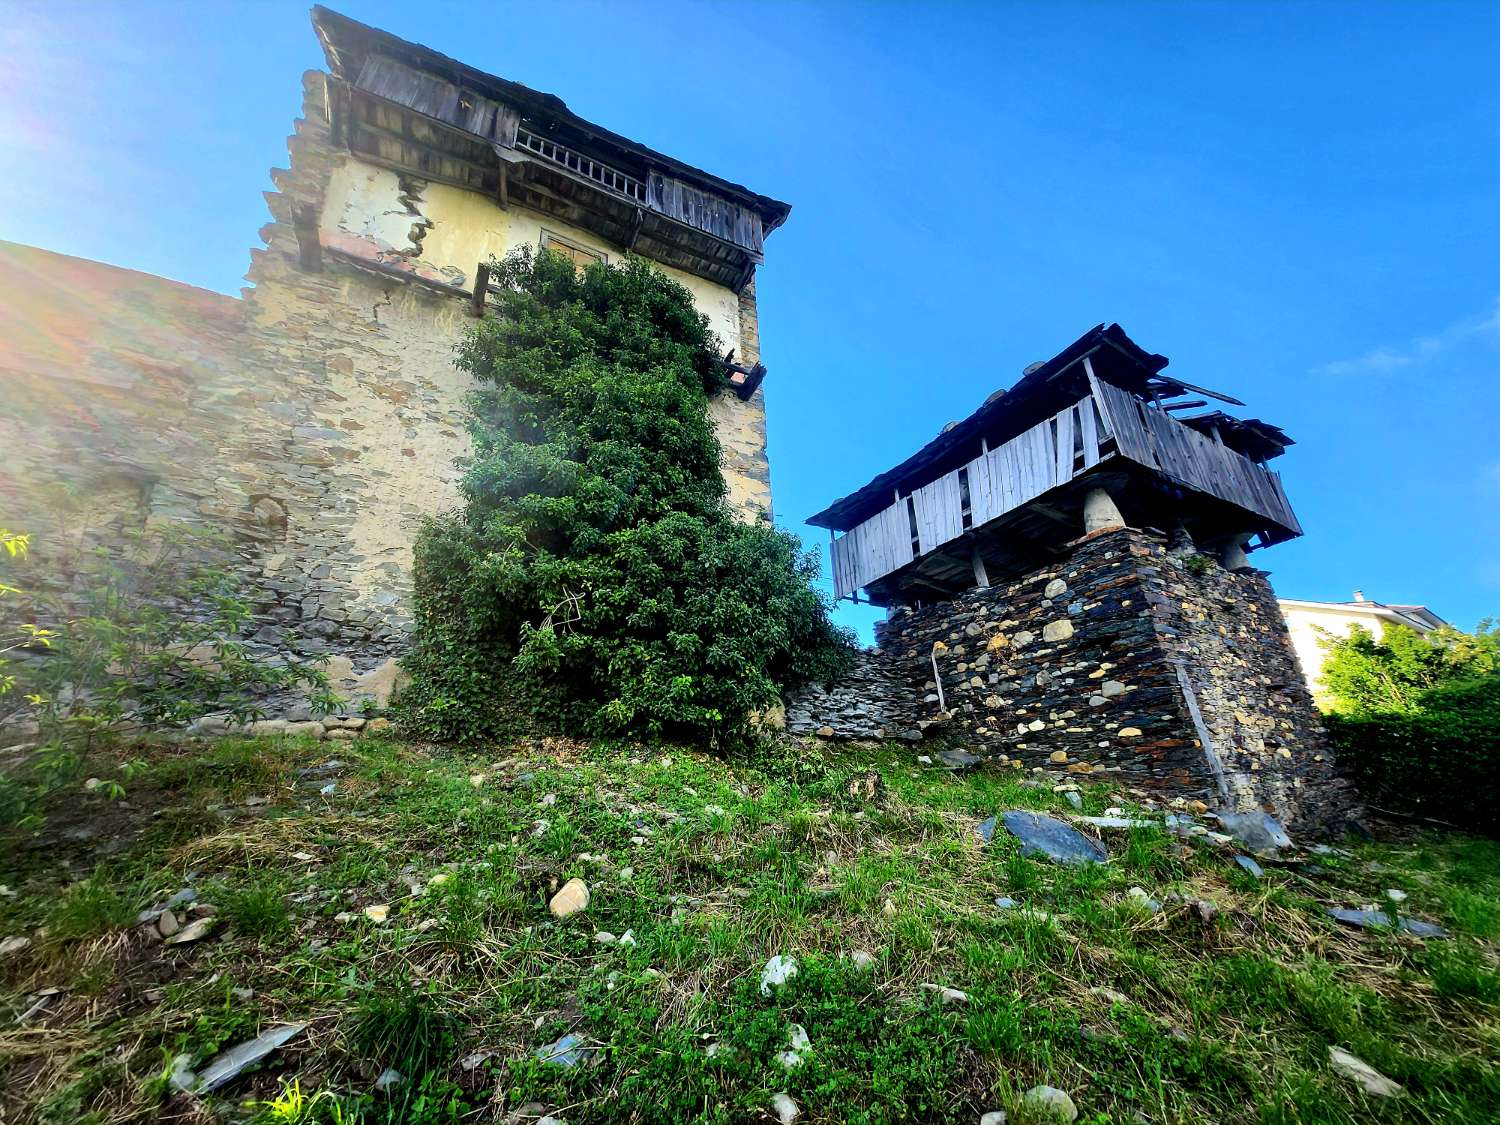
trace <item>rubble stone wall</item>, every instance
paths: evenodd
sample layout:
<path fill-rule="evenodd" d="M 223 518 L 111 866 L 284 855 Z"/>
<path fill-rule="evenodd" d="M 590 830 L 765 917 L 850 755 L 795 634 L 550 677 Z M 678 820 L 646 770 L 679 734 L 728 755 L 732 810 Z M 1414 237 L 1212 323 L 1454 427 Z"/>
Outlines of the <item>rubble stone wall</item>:
<path fill-rule="evenodd" d="M 410 625 L 413 537 L 420 520 L 457 502 L 458 459 L 470 449 L 461 414 L 469 378 L 453 366 L 453 348 L 471 320 L 454 262 L 475 263 L 537 234 L 539 217 L 450 189 L 363 167 L 331 143 L 322 73 L 304 75 L 304 112 L 288 142 L 289 168 L 273 170 L 264 248 L 255 251 L 242 300 L 139 273 L 0 242 L 0 367 L 5 385 L 0 431 L 8 455 L 0 469 L 0 526 L 33 534 L 32 575 L 66 579 L 57 563 L 78 544 L 115 546 L 129 530 L 172 521 L 218 530 L 227 536 L 255 613 L 247 637 L 260 656 L 322 659 L 346 695 L 388 700 Z M 732 500 L 745 518 L 762 518 L 770 507 L 762 390 L 745 404 L 727 392 L 712 404 Z M 759 356 L 754 284 L 741 295 L 692 277 L 685 282 L 717 331 L 751 363 Z M 311 211 L 320 217 L 321 269 L 302 269 L 295 220 Z M 548 221 L 547 226 L 586 243 L 592 237 Z"/>
<path fill-rule="evenodd" d="M 1230 573 L 1202 556 L 1171 554 L 1158 537 L 1128 528 L 1097 532 L 1074 543 L 1067 558 L 1030 574 L 918 610 L 902 609 L 877 626 L 879 690 L 862 702 L 860 680 L 851 681 L 811 698 L 801 695 L 788 702 L 788 726 L 796 733 L 821 718 L 824 737 L 867 737 L 873 714 L 900 714 L 910 727 L 941 735 L 955 745 L 1015 766 L 1111 775 L 1131 786 L 1240 810 L 1263 807 L 1294 823 L 1320 819 L 1343 800 L 1318 717 L 1302 679 L 1269 583 L 1260 571 Z M 935 656 L 942 687 L 941 700 L 931 664 Z M 892 678 L 906 690 L 892 697 Z"/>

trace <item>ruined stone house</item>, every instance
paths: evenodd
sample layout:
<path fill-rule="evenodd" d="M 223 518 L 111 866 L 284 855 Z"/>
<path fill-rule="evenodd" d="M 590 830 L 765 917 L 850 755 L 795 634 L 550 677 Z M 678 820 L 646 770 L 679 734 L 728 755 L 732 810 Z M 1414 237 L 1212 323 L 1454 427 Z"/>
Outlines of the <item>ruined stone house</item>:
<path fill-rule="evenodd" d="M 312 22 L 327 58 L 327 70 L 303 75 L 304 111 L 288 141 L 289 166 L 273 171 L 267 223 L 239 299 L 26 246 L 0 243 L 0 370 L 5 392 L 0 407 L 0 524 L 33 533 L 39 571 L 61 536 L 82 533 L 102 542 L 149 521 L 191 521 L 223 530 L 236 542 L 255 611 L 251 640 L 262 653 L 328 657 L 333 676 L 347 689 L 386 696 L 409 621 L 413 527 L 455 500 L 456 461 L 468 448 L 461 415 L 468 380 L 452 364 L 452 349 L 488 297 L 485 262 L 523 244 L 586 262 L 641 254 L 688 288 L 726 349 L 732 387 L 712 403 L 730 502 L 745 519 L 769 518 L 770 496 L 755 283 L 765 238 L 786 220 L 790 207 L 585 121 L 558 100 L 319 7 Z"/>

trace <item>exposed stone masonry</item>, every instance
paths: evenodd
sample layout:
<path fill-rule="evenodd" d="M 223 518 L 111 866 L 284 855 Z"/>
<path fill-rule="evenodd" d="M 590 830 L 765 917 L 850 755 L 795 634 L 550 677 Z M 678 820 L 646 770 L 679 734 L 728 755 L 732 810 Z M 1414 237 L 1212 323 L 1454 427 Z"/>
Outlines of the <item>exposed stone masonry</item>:
<path fill-rule="evenodd" d="M 462 414 L 470 378 L 453 366 L 453 347 L 470 323 L 467 300 L 324 249 L 321 270 L 304 270 L 295 220 L 328 210 L 335 180 L 351 159 L 330 137 L 325 74 L 312 70 L 303 76 L 304 108 L 288 143 L 289 168 L 273 170 L 264 248 L 255 250 L 242 301 L 142 274 L 11 244 L 0 244 L 0 337 L 8 342 L 0 366 L 7 388 L 0 429 L 8 454 L 0 473 L 0 525 L 33 534 L 32 575 L 55 575 L 69 540 L 114 547 L 131 529 L 178 522 L 225 533 L 254 613 L 245 637 L 258 655 L 275 659 L 319 658 L 346 695 L 386 701 L 399 676 L 394 663 L 409 637 L 414 533 L 421 519 L 457 502 L 458 461 L 470 450 Z M 746 404 L 727 392 L 711 403 L 733 504 L 749 519 L 770 511 L 763 389 Z M 753 280 L 738 297 L 726 290 L 742 360 L 760 358 Z M 409 207 L 420 201 L 422 183 L 402 180 Z M 271 713 L 297 715 L 290 701 Z"/>
<path fill-rule="evenodd" d="M 876 627 L 879 655 L 870 658 L 887 676 L 862 675 L 828 692 L 804 693 L 788 703 L 788 729 L 844 737 L 868 737 L 876 716 L 902 715 L 900 722 L 941 734 L 956 745 L 1012 765 L 1112 775 L 1135 787 L 1242 809 L 1265 807 L 1292 821 L 1316 820 L 1343 800 L 1342 786 L 1334 777 L 1321 727 L 1299 671 L 1271 587 L 1260 571 L 1228 572 L 1205 558 L 1172 554 L 1158 537 L 1136 530 L 1111 528 L 1074 542 L 1068 559 L 1011 582 L 971 591 L 946 603 L 898 613 Z M 903 683 L 915 714 L 889 693 L 890 676 Z M 935 654 L 948 711 L 942 713 L 931 661 Z M 864 683 L 878 685 L 868 700 L 858 699 Z M 1193 713 L 1195 706 L 1209 740 L 1206 748 Z"/>
<path fill-rule="evenodd" d="M 922 710 L 895 664 L 878 651 L 866 650 L 857 654 L 854 666 L 834 685 L 811 684 L 794 694 L 785 705 L 785 728 L 791 733 L 864 740 L 906 739 L 919 741 L 923 732 L 919 723 Z"/>

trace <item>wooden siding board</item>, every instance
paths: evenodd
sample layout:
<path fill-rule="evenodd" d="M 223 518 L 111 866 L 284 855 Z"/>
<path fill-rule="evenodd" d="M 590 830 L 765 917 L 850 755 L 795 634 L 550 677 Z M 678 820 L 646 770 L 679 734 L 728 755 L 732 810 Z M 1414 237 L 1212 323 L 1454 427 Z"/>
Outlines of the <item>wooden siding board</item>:
<path fill-rule="evenodd" d="M 1080 418 L 1084 467 L 1089 468 L 1099 461 L 1099 445 L 1095 414 L 1092 399 L 1084 401 L 1078 412 Z"/>
<path fill-rule="evenodd" d="M 960 486 L 956 470 L 925 486 L 914 491 L 912 495 L 916 512 L 920 549 L 924 554 L 960 536 L 963 530 Z"/>
<path fill-rule="evenodd" d="M 1120 454 L 1162 474 L 1188 488 L 1222 498 L 1300 535 L 1302 529 L 1291 509 L 1278 475 L 1161 411 L 1138 407 L 1138 400 L 1124 390 L 1090 377 L 1096 397 L 1083 400 L 967 464 L 973 527 L 982 526 L 1073 478 L 1073 427 L 1080 429 L 1084 471 L 1098 463 L 1101 436 L 1113 437 Z M 832 544 L 835 589 L 840 598 L 909 564 L 914 558 L 905 498 L 850 531 Z M 918 531 L 919 552 L 922 556 L 963 535 L 961 495 L 957 470 L 911 493 Z M 1097 421 L 1092 403 L 1100 407 Z"/>
<path fill-rule="evenodd" d="M 433 75 L 414 69 L 386 56 L 372 54 L 366 57 L 356 84 L 360 89 L 480 137 L 507 145 L 513 145 L 520 118 L 519 111 L 469 90 L 464 90 Z"/>
<path fill-rule="evenodd" d="M 1073 428 L 1074 408 L 1070 407 L 1056 416 L 1056 446 L 1055 469 L 1052 479 L 1055 484 L 1071 479 L 1072 474 L 1074 441 Z"/>
<path fill-rule="evenodd" d="M 706 232 L 758 255 L 763 252 L 763 228 L 759 214 L 730 200 L 698 189 L 676 178 L 653 171 L 647 181 L 647 206 L 696 229 Z"/>

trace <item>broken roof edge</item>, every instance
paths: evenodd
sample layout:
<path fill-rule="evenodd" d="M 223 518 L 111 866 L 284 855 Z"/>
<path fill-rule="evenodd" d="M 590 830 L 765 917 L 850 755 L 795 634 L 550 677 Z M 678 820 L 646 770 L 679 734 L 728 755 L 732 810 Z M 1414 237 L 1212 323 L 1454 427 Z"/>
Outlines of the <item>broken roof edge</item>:
<path fill-rule="evenodd" d="M 1050 359 L 1038 364 L 1008 389 L 993 395 L 969 416 L 940 433 L 910 457 L 807 519 L 806 523 L 812 526 L 845 531 L 860 521 L 846 518 L 847 513 L 867 506 L 902 480 L 942 457 L 963 443 L 977 439 L 981 430 L 1002 412 L 1022 404 L 1026 398 L 1069 367 L 1104 346 L 1110 346 L 1141 367 L 1149 377 L 1161 372 L 1169 363 L 1167 357 L 1145 351 L 1128 336 L 1118 323 L 1101 324 L 1085 333 Z"/>
<path fill-rule="evenodd" d="M 406 40 L 321 5 L 312 6 L 311 19 L 331 71 L 340 79 L 353 80 L 360 68 L 348 65 L 358 53 L 383 52 L 441 75 L 458 85 L 467 85 L 479 93 L 553 116 L 599 141 L 659 167 L 661 171 L 696 182 L 698 186 L 729 197 L 759 213 L 767 236 L 785 222 L 792 206 L 700 169 L 611 131 L 572 112 L 561 98 L 480 70 L 429 47 Z"/>

